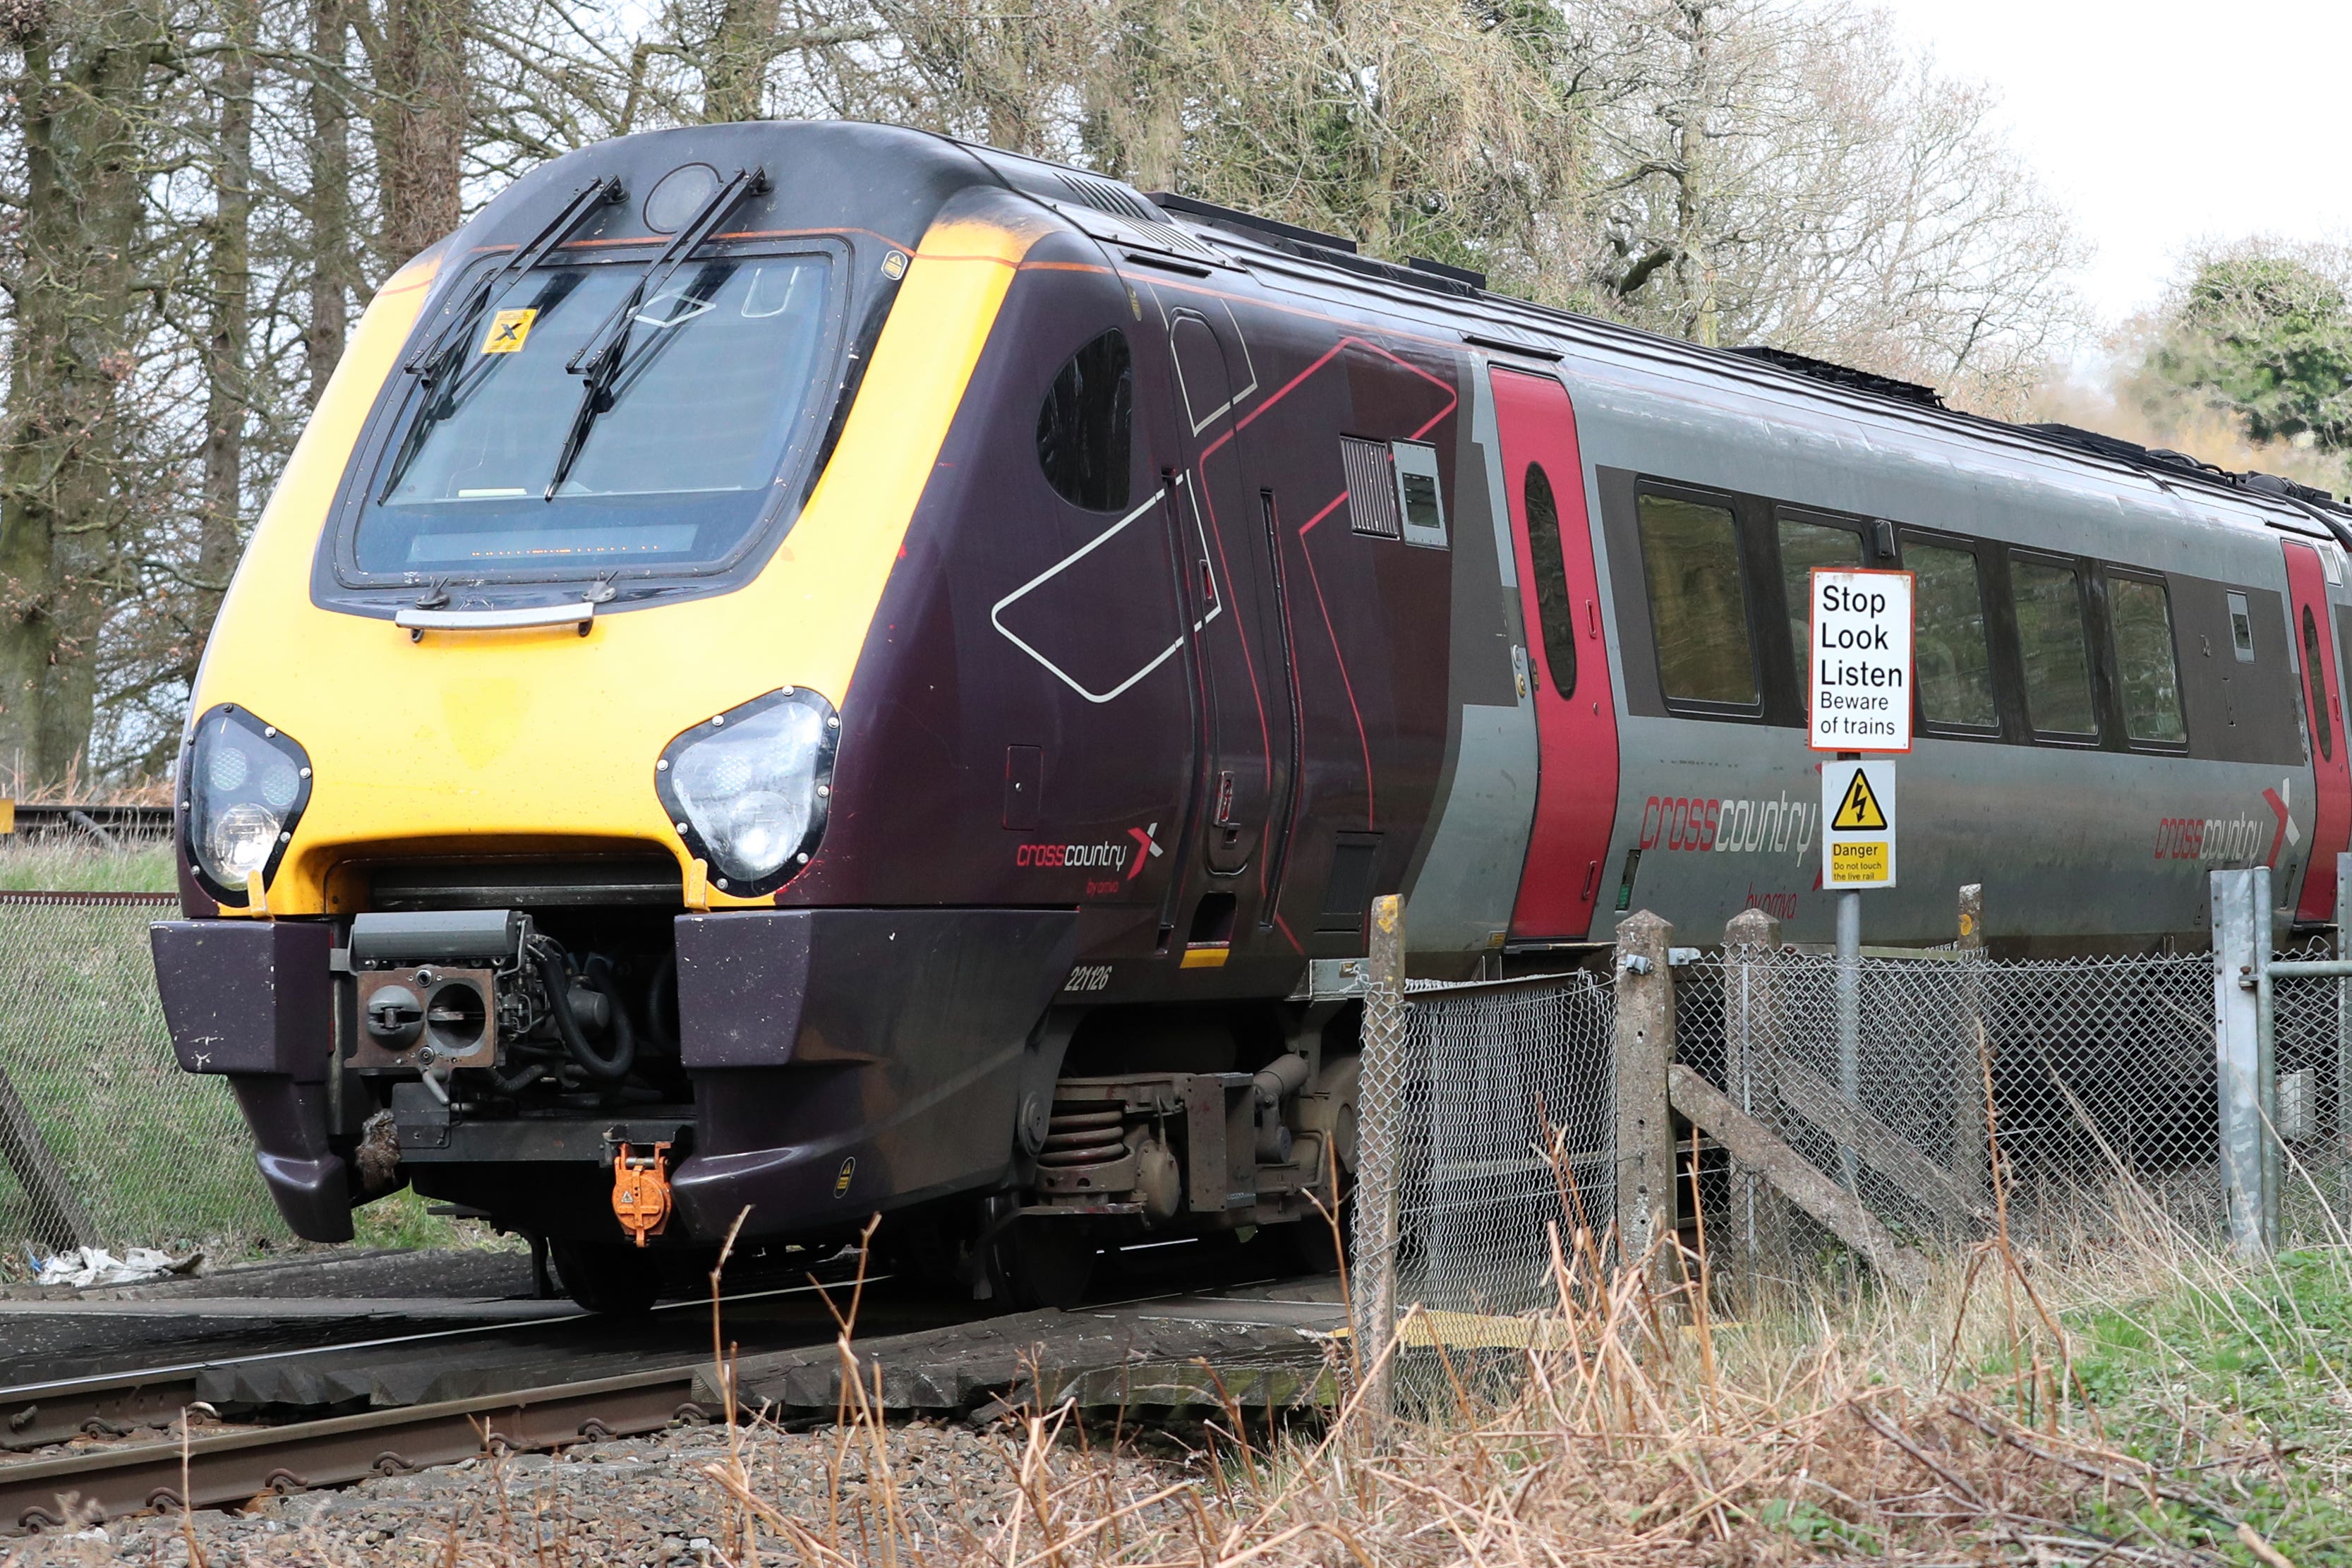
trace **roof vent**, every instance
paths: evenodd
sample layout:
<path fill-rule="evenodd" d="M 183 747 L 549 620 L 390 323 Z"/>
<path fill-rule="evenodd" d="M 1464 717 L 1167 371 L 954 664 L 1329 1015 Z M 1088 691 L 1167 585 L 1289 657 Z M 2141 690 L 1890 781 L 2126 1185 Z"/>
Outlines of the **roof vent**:
<path fill-rule="evenodd" d="M 1355 241 L 1171 192 L 1153 192 L 1150 199 L 1160 207 L 1211 224 L 1250 231 L 1279 239 L 1352 254 L 1358 249 Z"/>
<path fill-rule="evenodd" d="M 1730 348 L 1727 352 L 1803 377 L 1940 410 L 1945 405 L 1941 395 L 1934 388 L 1764 345 L 1742 345 Z"/>
<path fill-rule="evenodd" d="M 1060 185 L 1066 189 L 1073 199 L 1087 206 L 1139 223 L 1152 224 L 1160 221 L 1160 216 L 1120 185 L 1108 180 L 1066 169 L 1055 169 L 1054 174 Z"/>

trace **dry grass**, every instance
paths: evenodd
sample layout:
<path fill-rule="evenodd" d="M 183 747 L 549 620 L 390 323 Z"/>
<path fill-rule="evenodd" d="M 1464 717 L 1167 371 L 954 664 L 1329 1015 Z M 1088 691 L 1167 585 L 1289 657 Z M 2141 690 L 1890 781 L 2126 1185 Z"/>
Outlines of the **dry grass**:
<path fill-rule="evenodd" d="M 1117 1482 L 1102 1431 L 1086 1432 L 1067 1411 L 1029 1411 L 1009 1455 L 1022 1501 L 993 1528 L 949 1539 L 912 1530 L 890 1470 L 877 1399 L 846 1379 L 835 1467 L 858 1455 L 866 1484 L 820 1527 L 764 1498 L 740 1457 L 708 1472 L 731 1503 L 725 1556 L 740 1563 L 782 1549 L 810 1568 L 934 1568 L 982 1562 L 1014 1568 L 1081 1568 L 1109 1563 L 1353 1564 L 1780 1563 L 1851 1557 L 1901 1563 L 2303 1563 L 2342 1560 L 2345 1519 L 2336 1508 L 2351 1457 L 2342 1355 L 2352 1283 L 2343 1252 L 2297 1254 L 2271 1268 L 2243 1267 L 2137 1215 L 2096 1227 L 2108 1239 L 2026 1258 L 1998 1241 L 1940 1261 L 1926 1291 L 1908 1298 L 1862 1287 L 1755 1305 L 1738 1321 L 1713 1321 L 1697 1279 L 1656 1290 L 1643 1273 L 1605 1274 L 1591 1239 L 1554 1264 L 1565 1308 L 1538 1321 L 1528 1352 L 1438 1353 L 1399 1370 L 1398 1384 L 1426 1397 L 1420 1420 L 1370 1420 L 1356 1365 L 1348 1405 L 1322 1427 L 1270 1433 L 1231 1410 L 1183 1475 Z M 2249 1371 L 2318 1426 L 2294 1451 L 2249 1394 Z M 2222 1340 L 2263 1347 L 2243 1360 L 2214 1352 Z M 856 1311 L 843 1311 L 844 1368 Z"/>

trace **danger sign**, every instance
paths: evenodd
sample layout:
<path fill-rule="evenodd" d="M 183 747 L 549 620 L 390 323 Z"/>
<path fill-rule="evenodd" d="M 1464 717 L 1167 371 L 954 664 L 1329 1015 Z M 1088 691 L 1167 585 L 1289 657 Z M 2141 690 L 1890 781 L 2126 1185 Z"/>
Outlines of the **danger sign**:
<path fill-rule="evenodd" d="M 1895 887 L 1895 763 L 1891 761 L 1841 761 L 1822 765 L 1822 885 L 1825 889 Z"/>
<path fill-rule="evenodd" d="M 1906 752 L 1912 746 L 1913 578 L 1907 571 L 1816 568 L 1811 574 L 1811 607 L 1809 626 L 1809 746 L 1816 751 Z"/>

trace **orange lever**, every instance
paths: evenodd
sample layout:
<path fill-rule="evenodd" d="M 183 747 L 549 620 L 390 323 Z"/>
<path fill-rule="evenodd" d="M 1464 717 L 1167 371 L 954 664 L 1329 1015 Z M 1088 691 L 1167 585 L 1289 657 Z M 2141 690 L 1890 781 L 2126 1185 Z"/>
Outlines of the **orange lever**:
<path fill-rule="evenodd" d="M 662 1235 L 671 1212 L 672 1197 L 665 1163 L 670 1143 L 659 1142 L 650 1145 L 650 1152 L 639 1153 L 635 1146 L 621 1143 L 614 1160 L 614 1188 L 611 1201 L 616 1217 L 639 1247 L 644 1247 L 647 1237 Z"/>

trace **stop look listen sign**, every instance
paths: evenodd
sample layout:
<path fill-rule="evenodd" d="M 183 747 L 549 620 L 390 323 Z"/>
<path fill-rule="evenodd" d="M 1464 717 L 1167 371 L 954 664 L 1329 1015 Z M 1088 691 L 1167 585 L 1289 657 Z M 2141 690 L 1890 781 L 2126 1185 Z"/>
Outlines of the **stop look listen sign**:
<path fill-rule="evenodd" d="M 1810 620 L 1808 732 L 1811 750 L 1834 752 L 1908 752 L 1912 748 L 1913 574 L 1903 570 L 1815 568 L 1811 574 L 1812 605 Z"/>
<path fill-rule="evenodd" d="M 1840 754 L 1840 760 L 1821 763 L 1822 888 L 1843 892 L 1896 885 L 1895 763 L 1861 760 L 1864 753 L 1907 752 L 1912 747 L 1913 574 L 1898 570 L 1816 568 L 1811 574 L 1812 604 L 1809 625 L 1809 747 Z"/>

